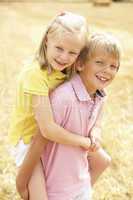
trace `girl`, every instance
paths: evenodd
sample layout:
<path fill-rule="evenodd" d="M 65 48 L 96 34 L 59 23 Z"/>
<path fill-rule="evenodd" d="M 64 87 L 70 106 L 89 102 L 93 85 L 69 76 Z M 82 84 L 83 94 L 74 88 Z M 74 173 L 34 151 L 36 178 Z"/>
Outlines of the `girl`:
<path fill-rule="evenodd" d="M 23 69 L 18 79 L 17 95 L 16 104 L 11 120 L 11 124 L 9 133 L 9 137 L 12 143 L 12 144 L 16 145 L 15 152 L 16 150 L 16 163 L 18 167 L 20 167 L 27 152 L 27 150 L 32 142 L 35 143 L 34 137 L 40 130 L 42 136 L 50 140 L 64 144 L 67 144 L 76 146 L 80 146 L 84 148 L 88 148 L 90 144 L 89 138 L 78 136 L 69 132 L 58 125 L 54 122 L 53 118 L 50 104 L 49 99 L 49 92 L 59 85 L 59 84 L 63 83 L 65 79 L 69 78 L 75 69 L 75 62 L 83 48 L 84 48 L 87 41 L 88 27 L 85 18 L 81 16 L 68 12 L 64 12 L 56 16 L 52 21 L 47 28 L 41 43 L 37 57 L 36 61 L 31 64 L 30 66 Z M 31 178 L 30 186 L 28 187 L 32 187 L 32 183 L 39 183 L 40 167 L 39 163 L 33 174 L 33 177 L 37 177 L 34 182 Z M 37 197 L 38 200 L 41 200 L 44 196 L 43 192 L 38 192 Z M 38 116 L 41 117 L 40 123 L 37 121 Z M 40 190 L 44 188 L 43 184 L 40 185 Z M 39 123 L 44 124 L 41 127 Z"/>

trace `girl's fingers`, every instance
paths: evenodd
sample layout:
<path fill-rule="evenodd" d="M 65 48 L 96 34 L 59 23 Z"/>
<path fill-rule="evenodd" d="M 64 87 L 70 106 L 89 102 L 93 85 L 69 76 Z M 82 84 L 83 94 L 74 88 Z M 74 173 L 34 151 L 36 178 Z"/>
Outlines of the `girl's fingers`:
<path fill-rule="evenodd" d="M 95 145 L 96 141 L 94 137 L 92 135 L 90 139 L 91 141 L 91 146 Z"/>

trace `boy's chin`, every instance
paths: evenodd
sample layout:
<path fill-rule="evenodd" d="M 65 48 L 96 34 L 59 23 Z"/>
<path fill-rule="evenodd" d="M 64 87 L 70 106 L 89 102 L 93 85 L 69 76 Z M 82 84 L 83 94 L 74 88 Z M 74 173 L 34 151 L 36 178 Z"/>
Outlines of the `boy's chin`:
<path fill-rule="evenodd" d="M 102 90 L 107 86 L 103 87 L 98 87 L 97 90 Z"/>
<path fill-rule="evenodd" d="M 102 90 L 109 86 L 110 84 L 111 83 L 108 83 L 104 84 L 98 87 L 98 90 Z"/>

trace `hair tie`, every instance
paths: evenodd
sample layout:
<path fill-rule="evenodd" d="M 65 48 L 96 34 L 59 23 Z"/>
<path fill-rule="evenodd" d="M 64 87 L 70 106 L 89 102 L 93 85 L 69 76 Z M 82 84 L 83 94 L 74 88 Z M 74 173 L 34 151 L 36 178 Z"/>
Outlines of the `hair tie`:
<path fill-rule="evenodd" d="M 62 11 L 56 16 L 64 16 L 66 13 L 66 11 Z"/>

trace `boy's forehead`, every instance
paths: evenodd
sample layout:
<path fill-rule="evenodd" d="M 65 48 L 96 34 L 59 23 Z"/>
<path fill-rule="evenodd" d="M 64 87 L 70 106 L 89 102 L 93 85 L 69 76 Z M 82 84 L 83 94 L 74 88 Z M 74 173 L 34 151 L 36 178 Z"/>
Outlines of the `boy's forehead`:
<path fill-rule="evenodd" d="M 118 59 L 119 61 L 119 57 L 117 53 L 118 52 L 116 52 L 112 50 L 111 52 L 111 50 L 107 48 L 103 48 L 99 47 L 100 48 L 95 48 L 93 52 L 92 53 L 92 57 L 100 57 L 107 58 L 111 58 L 117 61 Z"/>
<path fill-rule="evenodd" d="M 120 59 L 118 55 L 112 52 L 108 52 L 107 50 L 103 50 L 102 48 L 102 50 L 98 49 L 94 50 L 93 52 L 89 53 L 85 62 L 87 65 L 90 61 L 98 59 L 104 62 L 111 62 L 109 63 L 117 66 L 121 65 L 120 64 Z"/>

